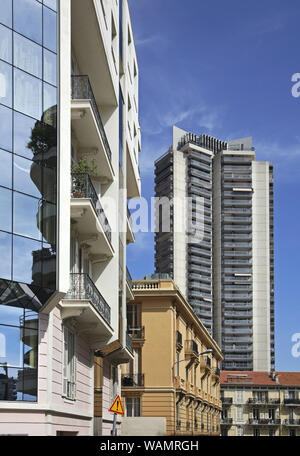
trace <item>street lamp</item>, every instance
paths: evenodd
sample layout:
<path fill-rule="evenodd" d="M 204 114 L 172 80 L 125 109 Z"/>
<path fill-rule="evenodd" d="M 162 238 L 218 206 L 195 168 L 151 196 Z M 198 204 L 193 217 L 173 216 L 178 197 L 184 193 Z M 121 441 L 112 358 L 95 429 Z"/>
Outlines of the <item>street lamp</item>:
<path fill-rule="evenodd" d="M 173 364 L 172 368 L 172 372 L 173 382 L 174 380 L 174 369 L 175 365 L 180 363 L 181 362 L 186 361 L 186 359 L 184 359 L 182 360 L 177 361 Z M 204 354 L 209 354 L 213 353 L 213 349 L 210 349 L 206 350 L 198 354 L 200 355 L 197 356 L 206 355 Z"/>

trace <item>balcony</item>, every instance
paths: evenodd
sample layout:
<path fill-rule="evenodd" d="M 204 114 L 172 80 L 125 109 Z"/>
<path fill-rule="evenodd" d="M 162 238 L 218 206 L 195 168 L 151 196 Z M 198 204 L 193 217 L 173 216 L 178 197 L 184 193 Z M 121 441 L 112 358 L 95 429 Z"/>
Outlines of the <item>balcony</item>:
<path fill-rule="evenodd" d="M 111 162 L 112 155 L 101 117 L 93 92 L 88 75 L 74 75 L 72 78 L 72 93 L 71 114 L 72 126 L 79 144 L 79 153 L 84 155 L 91 156 L 95 161 L 100 179 L 105 183 L 109 182 L 113 180 L 114 174 Z"/>
<path fill-rule="evenodd" d="M 116 105 L 118 101 L 118 77 L 115 70 L 111 48 L 106 42 L 107 37 L 106 20 L 104 17 L 100 2 L 95 2 L 92 0 L 71 0 L 71 24 L 72 48 L 83 72 L 90 75 L 92 84 L 95 89 L 95 97 L 98 102 L 106 106 Z M 84 29 L 84 40 L 82 33 Z"/>
<path fill-rule="evenodd" d="M 248 424 L 251 425 L 275 425 L 277 426 L 281 424 L 281 419 L 261 419 L 263 418 L 254 419 L 256 418 L 252 418 L 248 420 Z"/>
<path fill-rule="evenodd" d="M 122 387 L 127 388 L 137 388 L 144 387 L 144 374 L 139 374 L 122 374 L 121 379 L 121 381 Z"/>
<path fill-rule="evenodd" d="M 300 419 L 285 419 L 282 424 L 286 426 L 300 426 Z"/>
<path fill-rule="evenodd" d="M 129 335 L 130 334 L 133 344 L 134 344 L 141 341 L 144 342 L 145 338 L 145 326 L 141 326 L 143 327 L 131 328 L 129 328 L 128 331 Z"/>
<path fill-rule="evenodd" d="M 233 398 L 231 397 L 221 397 L 222 405 L 231 405 L 233 402 Z"/>
<path fill-rule="evenodd" d="M 279 405 L 280 403 L 280 399 L 266 398 L 262 399 L 256 398 L 249 398 L 248 400 L 248 404 L 251 405 L 257 406 L 258 405 Z"/>
<path fill-rule="evenodd" d="M 299 405 L 300 403 L 300 399 L 296 398 L 285 398 L 284 401 L 284 405 L 292 406 L 295 405 Z"/>
<path fill-rule="evenodd" d="M 220 376 L 220 368 L 217 367 L 213 369 L 212 372 L 212 376 L 215 380 L 219 380 Z"/>
<path fill-rule="evenodd" d="M 206 372 L 206 373 L 210 372 L 211 368 L 211 359 L 207 356 L 203 357 L 201 357 L 200 362 L 200 370 Z"/>
<path fill-rule="evenodd" d="M 113 330 L 110 326 L 111 316 L 111 311 L 110 307 L 88 274 L 80 273 L 75 274 L 73 272 L 70 276 L 70 289 L 60 304 L 62 317 L 62 320 L 73 317 L 77 322 L 79 331 L 87 334 L 90 342 L 90 346 L 96 350 L 101 348 L 113 334 Z"/>
<path fill-rule="evenodd" d="M 88 173 L 73 173 L 71 176 L 71 218 L 77 222 L 76 228 L 80 234 L 82 240 L 89 244 L 93 255 L 97 255 L 109 258 L 113 256 L 114 252 L 111 243 L 111 228 L 106 217 L 100 201 Z"/>
<path fill-rule="evenodd" d="M 196 342 L 192 340 L 186 340 L 185 343 L 185 353 L 186 355 L 198 358 L 199 354 L 198 350 L 198 346 Z"/>
<path fill-rule="evenodd" d="M 231 418 L 223 417 L 225 418 L 221 418 L 221 425 L 232 425 L 233 423 L 233 419 Z"/>

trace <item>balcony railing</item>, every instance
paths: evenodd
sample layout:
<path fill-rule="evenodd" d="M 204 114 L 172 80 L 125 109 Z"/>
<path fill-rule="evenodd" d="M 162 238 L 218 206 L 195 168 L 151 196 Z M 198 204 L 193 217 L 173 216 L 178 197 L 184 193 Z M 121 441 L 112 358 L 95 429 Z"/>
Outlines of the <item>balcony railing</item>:
<path fill-rule="evenodd" d="M 299 405 L 300 403 L 300 399 L 296 398 L 285 398 L 284 400 L 284 404 L 289 405 Z"/>
<path fill-rule="evenodd" d="M 109 325 L 111 318 L 111 310 L 105 299 L 103 297 L 100 292 L 91 279 L 88 274 L 82 273 L 70 273 L 70 279 L 71 285 L 69 290 L 64 299 L 77 300 L 89 300 L 93 306 L 98 312 L 105 320 Z"/>
<path fill-rule="evenodd" d="M 93 92 L 89 79 L 88 75 L 72 75 L 72 100 L 78 99 L 83 100 L 90 100 L 92 107 L 97 123 L 104 146 L 107 155 L 110 161 L 112 157 L 111 150 L 107 138 L 103 124 L 100 114 Z"/>
<path fill-rule="evenodd" d="M 232 404 L 233 402 L 233 398 L 231 397 L 221 397 L 221 400 L 223 404 Z"/>
<path fill-rule="evenodd" d="M 280 404 L 280 399 L 270 398 L 271 399 L 267 398 L 262 399 L 256 398 L 249 398 L 248 401 L 249 404 L 259 405 L 260 404 L 264 405 L 265 404 Z"/>
<path fill-rule="evenodd" d="M 143 387 L 144 385 L 144 374 L 140 374 L 135 373 L 137 374 L 122 374 L 121 382 L 123 387 Z"/>
<path fill-rule="evenodd" d="M 260 418 L 258 419 L 252 418 L 248 420 L 248 424 L 255 425 L 280 425 L 281 423 L 281 419 L 264 419 Z"/>
<path fill-rule="evenodd" d="M 103 230 L 110 243 L 111 241 L 111 228 L 105 214 L 99 199 L 96 191 L 88 174 L 89 173 L 72 173 L 71 178 L 71 198 L 85 198 L 90 199 L 100 221 Z"/>
<path fill-rule="evenodd" d="M 283 422 L 284 425 L 289 426 L 300 426 L 300 419 L 285 419 Z"/>
<path fill-rule="evenodd" d="M 233 423 L 233 419 L 231 418 L 221 418 L 221 424 L 224 424 L 229 425 Z"/>
<path fill-rule="evenodd" d="M 196 342 L 192 340 L 186 340 L 185 343 L 185 351 L 188 353 L 192 353 L 198 355 L 198 346 Z"/>
<path fill-rule="evenodd" d="M 143 325 L 142 327 L 134 328 L 129 328 L 128 331 L 132 339 L 133 340 L 140 339 L 144 339 L 145 337 L 145 328 Z"/>

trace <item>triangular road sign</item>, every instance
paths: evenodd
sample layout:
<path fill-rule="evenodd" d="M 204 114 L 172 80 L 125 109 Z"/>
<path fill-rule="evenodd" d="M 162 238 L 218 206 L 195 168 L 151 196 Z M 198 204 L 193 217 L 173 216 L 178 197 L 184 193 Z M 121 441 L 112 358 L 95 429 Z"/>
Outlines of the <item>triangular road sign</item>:
<path fill-rule="evenodd" d="M 124 411 L 122 403 L 119 394 L 114 401 L 112 405 L 109 410 L 109 412 L 118 413 L 116 414 L 124 415 Z"/>

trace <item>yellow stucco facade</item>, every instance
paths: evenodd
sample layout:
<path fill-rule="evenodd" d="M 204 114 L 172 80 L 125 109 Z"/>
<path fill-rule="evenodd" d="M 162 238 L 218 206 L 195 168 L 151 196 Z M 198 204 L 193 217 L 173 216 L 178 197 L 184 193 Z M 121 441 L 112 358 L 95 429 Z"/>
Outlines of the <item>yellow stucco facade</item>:
<path fill-rule="evenodd" d="M 296 372 L 228 372 L 223 371 L 221 377 L 221 395 L 223 406 L 221 422 L 222 435 L 235 436 L 300 436 L 300 373 Z"/>
<path fill-rule="evenodd" d="M 145 280 L 133 282 L 134 300 L 128 303 L 127 323 L 129 333 L 132 337 L 134 356 L 134 361 L 122 367 L 122 395 L 125 405 L 127 416 L 156 417 L 166 417 L 166 435 L 220 435 L 220 416 L 222 404 L 220 398 L 220 363 L 223 358 L 220 349 L 171 279 L 162 280 Z M 212 351 L 202 356 L 201 353 L 208 350 Z"/>

